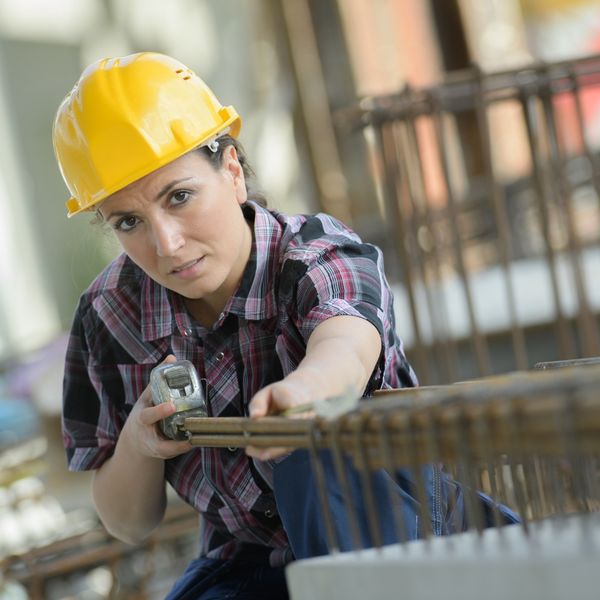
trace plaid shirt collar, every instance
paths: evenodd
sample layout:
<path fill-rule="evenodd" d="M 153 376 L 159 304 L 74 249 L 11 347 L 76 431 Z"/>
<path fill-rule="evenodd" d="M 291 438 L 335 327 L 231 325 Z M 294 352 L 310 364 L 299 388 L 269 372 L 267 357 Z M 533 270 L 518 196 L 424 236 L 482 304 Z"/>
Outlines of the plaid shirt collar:
<path fill-rule="evenodd" d="M 282 237 L 282 226 L 271 212 L 249 200 L 244 209 L 245 217 L 252 221 L 254 233 L 250 257 L 238 289 L 228 301 L 219 320 L 215 323 L 215 327 L 219 326 L 228 314 L 233 313 L 247 320 L 260 320 L 273 317 L 277 312 L 275 283 L 280 260 L 276 251 Z M 172 292 L 146 276 L 142 284 L 141 331 L 143 341 L 153 341 L 172 335 L 175 326 L 185 327 L 189 325 L 189 316 L 185 308 L 182 297 Z"/>

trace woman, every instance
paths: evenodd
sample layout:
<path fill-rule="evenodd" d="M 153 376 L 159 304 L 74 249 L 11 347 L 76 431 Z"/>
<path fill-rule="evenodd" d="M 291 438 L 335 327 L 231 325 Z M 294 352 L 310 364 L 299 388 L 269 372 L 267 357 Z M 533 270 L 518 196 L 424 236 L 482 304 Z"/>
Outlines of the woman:
<path fill-rule="evenodd" d="M 153 406 L 148 385 L 150 371 L 163 360 L 190 359 L 206 383 L 209 415 L 260 417 L 345 392 L 351 386 L 368 395 L 377 388 L 412 386 L 417 383 L 395 331 L 391 294 L 384 275 L 381 252 L 328 215 L 288 216 L 266 209 L 248 187 L 249 169 L 237 140 L 241 120 L 232 107 L 223 107 L 204 83 L 180 62 L 153 52 L 100 61 L 88 67 L 58 110 L 53 135 L 57 161 L 72 196 L 67 203 L 69 215 L 91 210 L 113 230 L 124 251 L 83 292 L 75 314 L 66 360 L 64 394 L 64 438 L 71 470 L 94 469 L 93 496 L 100 518 L 113 536 L 134 543 L 149 535 L 165 515 L 167 482 L 202 515 L 200 555 L 174 587 L 169 598 L 239 597 L 244 598 L 287 598 L 283 567 L 292 559 L 326 553 L 325 537 L 306 454 L 298 451 L 286 456 L 281 450 L 192 448 L 188 442 L 165 440 L 156 425 L 175 411 L 171 402 Z M 447 531 L 449 485 L 434 468 L 425 470 L 434 533 Z M 385 541 L 390 542 L 386 498 L 387 475 L 379 472 L 372 483 L 380 509 Z M 407 484 L 396 488 L 403 497 L 409 537 L 418 537 L 417 505 Z M 348 530 L 332 477 L 330 501 L 344 550 Z"/>

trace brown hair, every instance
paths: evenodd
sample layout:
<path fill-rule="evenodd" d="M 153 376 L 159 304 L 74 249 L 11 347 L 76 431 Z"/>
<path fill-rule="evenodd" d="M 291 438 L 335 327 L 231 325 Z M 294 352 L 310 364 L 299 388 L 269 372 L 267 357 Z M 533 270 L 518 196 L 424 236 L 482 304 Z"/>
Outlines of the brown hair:
<path fill-rule="evenodd" d="M 249 199 L 264 207 L 267 207 L 267 200 L 263 193 L 255 188 L 252 184 L 255 180 L 255 174 L 249 163 L 242 145 L 238 140 L 227 134 L 218 137 L 218 148 L 214 151 L 208 146 L 203 146 L 197 149 L 200 154 L 207 159 L 210 164 L 216 169 L 220 168 L 222 164 L 223 151 L 229 146 L 233 146 L 236 151 L 238 160 L 242 168 L 244 174 L 248 196 Z"/>

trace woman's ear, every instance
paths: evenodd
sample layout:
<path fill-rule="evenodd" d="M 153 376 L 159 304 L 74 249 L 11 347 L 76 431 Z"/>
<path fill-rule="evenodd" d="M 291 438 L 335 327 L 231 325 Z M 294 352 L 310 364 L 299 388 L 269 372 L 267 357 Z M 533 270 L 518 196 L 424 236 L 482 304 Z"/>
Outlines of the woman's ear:
<path fill-rule="evenodd" d="M 240 205 L 247 201 L 247 191 L 243 167 L 239 161 L 235 147 L 229 144 L 223 151 L 222 160 L 222 168 L 227 176 L 231 177 L 234 187 L 236 198 Z"/>

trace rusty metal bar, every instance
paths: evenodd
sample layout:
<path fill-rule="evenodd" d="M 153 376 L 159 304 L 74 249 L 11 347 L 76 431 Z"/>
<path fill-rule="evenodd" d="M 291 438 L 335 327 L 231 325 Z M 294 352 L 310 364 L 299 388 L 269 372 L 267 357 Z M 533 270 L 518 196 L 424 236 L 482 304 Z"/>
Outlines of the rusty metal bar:
<path fill-rule="evenodd" d="M 384 151 L 390 158 L 386 163 L 388 169 L 397 171 L 397 189 L 398 219 L 402 228 L 400 238 L 397 245 L 402 250 L 401 265 L 405 276 L 403 280 L 409 296 L 411 311 L 416 342 L 415 349 L 419 354 L 418 372 L 420 381 L 424 384 L 430 383 L 436 379 L 432 374 L 431 348 L 436 348 L 436 342 L 435 337 L 427 344 L 423 338 L 421 319 L 422 312 L 417 309 L 423 303 L 416 300 L 417 284 L 421 282 L 421 291 L 425 296 L 427 306 L 431 315 L 433 308 L 433 303 L 430 290 L 426 283 L 425 270 L 421 255 L 418 237 L 420 227 L 417 207 L 411 188 L 411 168 L 406 163 L 408 154 L 404 149 L 402 135 L 405 124 L 400 121 L 385 127 L 390 133 L 389 139 L 384 135 L 384 143 L 388 144 L 389 154 Z"/>
<path fill-rule="evenodd" d="M 538 111 L 535 104 L 536 97 L 524 88 L 521 91 L 520 99 L 525 120 L 530 151 L 533 162 L 533 173 L 534 181 L 537 192 L 536 197 L 537 207 L 540 215 L 542 232 L 545 244 L 544 249 L 546 260 L 549 266 L 549 273 L 555 312 L 555 319 L 560 352 L 563 358 L 574 355 L 575 347 L 571 331 L 563 310 L 558 281 L 557 272 L 556 256 L 550 230 L 550 219 L 548 211 L 548 195 L 543 163 L 538 146 L 539 126 L 537 115 Z"/>
<path fill-rule="evenodd" d="M 587 134 L 587 129 L 584 124 L 584 116 L 581 98 L 581 87 L 576 73 L 570 70 L 569 75 L 572 86 L 569 91 L 573 94 L 575 105 L 575 112 L 579 138 L 580 138 L 584 154 L 587 159 L 592 172 L 590 180 L 594 188 L 599 210 L 600 208 L 600 159 L 593 153 Z"/>
<path fill-rule="evenodd" d="M 581 264 L 581 246 L 576 232 L 575 221 L 572 203 L 572 190 L 567 175 L 564 171 L 565 158 L 562 153 L 557 130 L 557 117 L 554 109 L 552 93 L 550 89 L 546 87 L 540 95 L 548 141 L 551 168 L 550 173 L 555 183 L 549 189 L 554 190 L 555 200 L 564 218 L 564 224 L 566 228 L 570 260 L 579 306 L 577 317 L 579 324 L 579 332 L 582 342 L 582 348 L 584 355 L 598 355 L 599 345 L 597 326 L 592 315 L 585 284 Z"/>
<path fill-rule="evenodd" d="M 298 83 L 297 88 L 309 144 L 312 161 L 323 209 L 327 212 L 347 223 L 352 224 L 352 216 L 347 191 L 347 184 L 342 167 L 325 84 L 325 80 L 308 0 L 285 0 L 280 4 L 289 42 L 292 61 Z"/>
<path fill-rule="evenodd" d="M 388 127 L 375 130 L 381 151 L 381 161 L 384 171 L 383 192 L 389 233 L 400 261 L 406 292 L 408 297 L 415 342 L 415 366 L 421 380 L 427 384 L 430 380 L 428 358 L 421 330 L 417 301 L 412 284 L 413 280 L 411 258 L 407 246 L 407 239 L 413 234 L 408 229 L 398 198 L 397 188 L 400 184 L 396 167 L 395 153 L 395 142 L 393 138 L 393 131 Z"/>
<path fill-rule="evenodd" d="M 426 539 L 430 538 L 432 534 L 431 512 L 428 503 L 428 499 L 425 493 L 425 487 L 422 469 L 425 464 L 430 461 L 424 459 L 424 454 L 427 449 L 426 436 L 416 422 L 416 414 L 410 413 L 404 423 L 405 428 L 403 432 L 408 438 L 407 453 L 407 461 L 403 466 L 408 466 L 411 475 L 414 480 L 414 494 L 419 506 L 420 531 L 417 526 L 417 533 Z"/>
<path fill-rule="evenodd" d="M 600 357 L 587 357 L 589 358 L 577 359 L 571 359 L 559 361 L 555 361 L 539 362 L 534 365 L 535 369 L 545 370 L 550 369 L 571 367 L 580 366 L 589 366 L 600 365 Z"/>
<path fill-rule="evenodd" d="M 437 140 L 437 152 L 442 169 L 447 197 L 447 206 L 449 214 L 449 220 L 453 236 L 453 248 L 457 270 L 461 280 L 471 328 L 471 336 L 474 349 L 475 360 L 481 376 L 489 375 L 491 371 L 487 344 L 480 331 L 475 313 L 475 309 L 469 274 L 468 274 L 464 259 L 464 251 L 460 231 L 457 220 L 458 210 L 447 154 L 443 118 L 443 110 L 435 98 L 431 98 L 434 107 L 433 118 Z"/>
<path fill-rule="evenodd" d="M 458 478 L 464 485 L 463 489 L 465 506 L 465 512 L 468 522 L 473 525 L 480 534 L 484 528 L 484 520 L 481 506 L 476 497 L 476 491 L 478 487 L 473 477 L 473 471 L 478 463 L 477 458 L 472 454 L 472 450 L 468 442 L 471 425 L 466 414 L 466 407 L 459 404 L 453 416 L 452 429 L 454 433 L 457 450 Z"/>
<path fill-rule="evenodd" d="M 361 492 L 366 510 L 366 522 L 368 530 L 370 543 L 377 548 L 381 547 L 383 543 L 380 520 L 372 487 L 371 482 L 372 473 L 369 467 L 369 463 L 363 435 L 364 419 L 355 420 L 354 435 L 354 447 L 357 466 L 359 471 Z"/>
<path fill-rule="evenodd" d="M 406 140 L 404 152 L 398 158 L 406 162 L 406 172 L 408 184 L 415 214 L 422 213 L 422 220 L 431 240 L 432 246 L 432 259 L 426 258 L 420 262 L 421 270 L 421 277 L 425 290 L 429 315 L 432 326 L 432 346 L 434 351 L 441 359 L 437 361 L 440 366 L 439 380 L 446 382 L 456 381 L 457 376 L 456 360 L 457 356 L 456 343 L 447 330 L 448 319 L 446 301 L 443 292 L 438 291 L 435 300 L 432 296 L 431 283 L 429 272 L 433 271 L 433 280 L 439 284 L 442 280 L 441 270 L 442 258 L 438 236 L 433 220 L 430 205 L 425 193 L 425 175 L 422 158 L 422 151 L 416 129 L 416 114 L 409 113 L 406 123 Z M 417 163 L 413 165 L 409 162 L 412 158 Z M 412 88 L 407 88 L 407 92 L 413 93 Z"/>
<path fill-rule="evenodd" d="M 482 158 L 491 189 L 492 205 L 498 232 L 498 248 L 505 286 L 507 307 L 509 312 L 513 350 L 515 358 L 516 368 L 520 370 L 527 368 L 528 364 L 524 332 L 519 323 L 516 307 L 515 292 L 510 267 L 510 262 L 513 257 L 509 222 L 506 209 L 505 199 L 494 172 L 490 129 L 487 116 L 487 104 L 483 89 L 482 73 L 478 72 L 477 82 L 478 86 L 478 92 L 475 96 L 476 102 L 476 113 L 482 141 L 481 147 L 483 154 Z"/>
<path fill-rule="evenodd" d="M 353 503 L 353 497 L 348 480 L 346 463 L 344 454 L 340 446 L 338 434 L 340 421 L 335 421 L 332 433 L 332 442 L 331 446 L 336 474 L 342 492 L 344 505 L 350 528 L 350 532 L 353 546 L 354 549 L 359 549 L 363 547 L 360 528 Z"/>
<path fill-rule="evenodd" d="M 26 586 L 32 599 L 45 599 L 45 584 L 53 578 L 64 577 L 68 574 L 106 564 L 111 570 L 113 577 L 113 587 L 110 593 L 114 593 L 119 584 L 116 568 L 118 563 L 138 551 L 151 552 L 154 547 L 178 540 L 179 545 L 186 536 L 193 540 L 196 536 L 198 514 L 186 504 L 179 507 L 172 507 L 168 510 L 165 521 L 147 541 L 139 545 L 126 544 L 110 537 L 103 528 L 99 528 L 40 547 L 32 549 L 23 554 L 6 557 L 0 563 L 0 573 L 4 573 Z M 153 566 L 149 564 L 146 571 L 140 577 L 138 591 L 144 593 L 146 584 L 153 573 Z"/>
<path fill-rule="evenodd" d="M 379 415 L 378 422 L 380 429 L 380 446 L 383 463 L 383 468 L 389 473 L 392 484 L 397 480 L 395 464 L 392 457 L 386 419 L 383 415 Z M 398 541 L 403 542 L 408 540 L 406 525 L 403 510 L 403 502 L 401 494 L 390 485 L 389 494 L 389 498 L 392 508 L 395 527 Z"/>
<path fill-rule="evenodd" d="M 405 118 L 408 113 L 419 115 L 430 115 L 432 111 L 431 97 L 435 97 L 440 109 L 449 112 L 462 112 L 475 109 L 475 100 L 479 91 L 479 85 L 471 70 L 449 73 L 442 84 L 417 91 L 409 98 L 399 93 L 364 98 L 355 106 L 337 111 L 336 122 L 342 127 L 350 129 L 374 125 Z M 533 65 L 523 68 L 487 74 L 485 80 L 484 93 L 489 104 L 511 100 L 518 100 L 523 86 L 535 88 L 542 72 L 551 84 L 554 92 L 568 91 L 572 85 L 572 77 L 575 76 L 584 86 L 600 86 L 600 54 L 587 57 L 547 64 Z"/>
<path fill-rule="evenodd" d="M 481 413 L 474 423 L 474 432 L 477 437 L 480 446 L 482 450 L 482 463 L 488 474 L 490 487 L 489 492 L 491 497 L 500 500 L 502 498 L 496 478 L 496 468 L 497 460 L 491 451 L 489 444 L 489 439 L 492 434 L 491 428 L 489 426 L 489 412 Z M 492 509 L 493 521 L 496 528 L 500 528 L 501 524 L 501 517 L 498 507 L 495 503 Z"/>
<path fill-rule="evenodd" d="M 319 452 L 319 441 L 320 433 L 318 427 L 318 421 L 313 421 L 309 434 L 309 453 L 311 461 L 312 470 L 317 486 L 317 498 L 319 502 L 323 519 L 326 538 L 328 549 L 330 553 L 338 552 L 340 548 L 337 537 L 332 513 L 327 499 L 326 488 L 327 490 L 325 475 Z"/>

